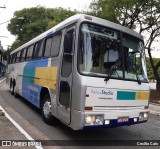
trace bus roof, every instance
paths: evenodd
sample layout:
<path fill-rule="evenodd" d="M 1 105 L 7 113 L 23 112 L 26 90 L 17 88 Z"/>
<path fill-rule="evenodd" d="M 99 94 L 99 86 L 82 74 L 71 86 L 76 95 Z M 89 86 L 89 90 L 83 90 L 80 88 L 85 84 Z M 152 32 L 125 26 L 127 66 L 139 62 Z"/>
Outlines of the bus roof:
<path fill-rule="evenodd" d="M 94 23 L 101 25 L 118 30 L 126 33 L 136 37 L 142 40 L 143 40 L 143 39 L 142 35 L 141 35 L 134 31 L 128 28 L 112 22 L 107 20 L 102 19 L 97 17 L 92 16 L 83 14 L 78 14 L 73 16 L 72 16 L 67 19 L 63 21 L 57 25 L 50 29 L 38 36 L 28 42 L 11 52 L 11 54 L 12 54 L 19 51 L 20 50 L 30 45 L 31 45 L 36 42 L 59 30 L 74 23 L 78 22 L 80 23 L 84 21 Z"/>

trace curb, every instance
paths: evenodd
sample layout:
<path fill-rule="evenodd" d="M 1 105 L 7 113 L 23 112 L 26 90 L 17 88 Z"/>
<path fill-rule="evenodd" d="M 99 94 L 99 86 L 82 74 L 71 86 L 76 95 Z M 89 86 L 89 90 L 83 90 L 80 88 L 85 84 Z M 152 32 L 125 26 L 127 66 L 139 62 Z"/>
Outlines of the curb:
<path fill-rule="evenodd" d="M 160 116 L 160 112 L 156 112 L 156 111 L 151 110 L 148 112 L 157 116 Z"/>
<path fill-rule="evenodd" d="M 149 104 L 153 105 L 160 106 L 160 103 L 149 102 Z"/>
<path fill-rule="evenodd" d="M 153 114 L 157 116 L 160 116 L 160 112 L 156 111 L 150 109 L 149 113 Z M 160 107 L 160 104 L 152 103 L 150 101 L 149 105 L 154 106 L 156 106 Z"/>

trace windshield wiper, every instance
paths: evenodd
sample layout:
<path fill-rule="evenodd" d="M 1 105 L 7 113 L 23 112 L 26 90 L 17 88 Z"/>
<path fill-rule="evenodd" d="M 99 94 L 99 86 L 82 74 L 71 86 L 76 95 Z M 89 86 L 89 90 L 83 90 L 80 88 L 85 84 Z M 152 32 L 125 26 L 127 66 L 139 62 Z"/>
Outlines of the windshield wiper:
<path fill-rule="evenodd" d="M 141 84 L 141 82 L 136 69 L 135 69 L 133 65 L 132 69 L 136 75 L 137 80 L 138 84 Z"/>
<path fill-rule="evenodd" d="M 116 64 L 115 64 L 111 66 L 109 70 L 109 72 L 105 79 L 103 80 L 107 82 L 111 77 L 114 72 L 116 71 L 117 72 L 117 66 Z M 117 74 L 119 78 L 118 72 Z"/>

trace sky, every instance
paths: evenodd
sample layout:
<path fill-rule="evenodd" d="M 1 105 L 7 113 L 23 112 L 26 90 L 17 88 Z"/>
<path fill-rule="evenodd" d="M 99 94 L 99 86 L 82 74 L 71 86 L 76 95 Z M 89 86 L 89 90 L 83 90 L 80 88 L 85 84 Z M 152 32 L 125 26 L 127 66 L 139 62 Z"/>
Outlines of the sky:
<path fill-rule="evenodd" d="M 87 9 L 92 0 L 0 0 L 0 6 L 6 6 L 6 9 L 4 9 L 0 8 L 0 35 L 0 40 L 2 45 L 4 49 L 7 49 L 7 46 L 11 46 L 15 39 L 15 36 L 11 35 L 9 31 L 7 29 L 7 23 L 1 24 L 2 23 L 8 21 L 14 16 L 14 12 L 20 10 L 24 8 L 27 8 L 39 6 L 43 6 L 47 8 L 54 8 L 56 7 L 69 8 L 72 10 L 76 9 L 80 11 L 81 10 Z M 160 58 L 160 50 L 155 49 L 152 53 L 152 56 L 158 58 Z M 158 44 L 154 46 L 157 47 Z M 1 36 L 5 36 L 3 37 L 1 37 Z"/>
<path fill-rule="evenodd" d="M 10 33 L 7 29 L 7 25 L 8 23 L 1 24 L 2 23 L 8 21 L 14 16 L 14 12 L 20 10 L 24 8 L 27 8 L 39 6 L 43 6 L 47 8 L 54 8 L 56 7 L 69 8 L 72 10 L 76 9 L 79 10 L 83 10 L 89 6 L 90 2 L 92 2 L 92 0 L 0 0 L 0 5 L 1 7 L 6 6 L 6 9 L 4 9 L 0 8 L 0 38 L 1 43 L 4 49 L 7 49 L 7 46 L 11 46 L 15 39 L 15 37 L 14 36 L 10 34 Z M 5 36 L 6 37 L 1 37 L 1 36 Z"/>

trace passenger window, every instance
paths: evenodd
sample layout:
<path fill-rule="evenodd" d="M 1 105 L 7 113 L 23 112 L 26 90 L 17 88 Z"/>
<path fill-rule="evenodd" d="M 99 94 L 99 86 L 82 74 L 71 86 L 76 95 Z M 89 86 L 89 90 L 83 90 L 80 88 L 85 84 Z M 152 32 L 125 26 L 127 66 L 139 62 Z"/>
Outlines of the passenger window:
<path fill-rule="evenodd" d="M 12 62 L 12 55 L 10 55 L 9 58 L 9 64 L 13 63 Z"/>
<path fill-rule="evenodd" d="M 28 47 L 27 54 L 27 59 L 28 61 L 32 59 L 32 57 L 34 45 L 32 45 Z"/>
<path fill-rule="evenodd" d="M 16 62 L 16 58 L 17 54 L 16 53 L 14 54 L 13 55 L 12 63 L 15 63 Z"/>
<path fill-rule="evenodd" d="M 44 57 L 50 57 L 50 54 L 52 42 L 52 37 L 50 37 L 46 39 L 45 49 L 44 53 Z"/>
<path fill-rule="evenodd" d="M 23 49 L 22 51 L 21 58 L 21 62 L 24 62 L 25 60 L 26 53 L 26 49 Z"/>
<path fill-rule="evenodd" d="M 58 56 L 61 42 L 62 33 L 60 32 L 56 33 L 53 37 L 52 44 L 51 52 L 51 56 L 54 57 Z"/>
<path fill-rule="evenodd" d="M 16 60 L 17 64 L 19 62 L 20 56 L 20 52 L 21 51 L 17 52 L 16 56 L 17 54 Z"/>
<path fill-rule="evenodd" d="M 12 54 L 11 63 L 12 64 L 14 60 L 14 54 Z"/>
<path fill-rule="evenodd" d="M 21 49 L 20 53 L 19 62 L 21 62 L 22 54 L 23 49 L 22 51 Z"/>
<path fill-rule="evenodd" d="M 42 40 L 38 42 L 35 44 L 34 53 L 34 57 L 33 55 L 34 59 L 38 59 L 41 58 L 42 54 L 42 48 L 43 50 L 42 45 Z"/>

